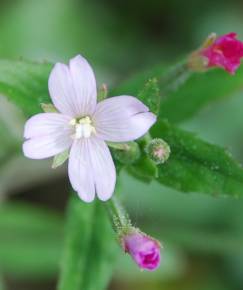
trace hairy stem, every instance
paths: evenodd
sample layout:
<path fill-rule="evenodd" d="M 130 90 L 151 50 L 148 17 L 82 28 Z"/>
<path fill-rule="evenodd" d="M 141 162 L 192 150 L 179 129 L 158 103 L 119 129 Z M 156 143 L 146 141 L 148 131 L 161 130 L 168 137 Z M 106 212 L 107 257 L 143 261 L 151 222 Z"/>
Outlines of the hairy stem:
<path fill-rule="evenodd" d="M 115 231 L 118 233 L 130 227 L 131 223 L 127 213 L 121 204 L 118 198 L 118 197 L 113 196 L 113 197 L 110 201 L 106 203 L 106 207 L 107 209 L 111 220 Z"/>
<path fill-rule="evenodd" d="M 186 59 L 172 67 L 165 75 L 158 79 L 158 82 L 161 89 L 162 96 L 165 97 L 171 92 L 175 90 L 181 85 L 186 82 L 186 80 L 190 77 L 193 72 L 191 71 L 189 67 Z"/>

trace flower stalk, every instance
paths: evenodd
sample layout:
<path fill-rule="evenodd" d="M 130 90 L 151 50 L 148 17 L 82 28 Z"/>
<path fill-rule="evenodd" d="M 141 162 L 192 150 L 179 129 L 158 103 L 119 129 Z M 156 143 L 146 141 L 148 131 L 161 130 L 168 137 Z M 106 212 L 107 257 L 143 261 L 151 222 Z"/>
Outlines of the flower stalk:
<path fill-rule="evenodd" d="M 130 227 L 131 227 L 131 222 L 125 210 L 122 206 L 120 202 L 117 197 L 114 196 L 106 203 L 109 214 L 110 217 L 115 231 L 118 233 L 118 236 L 123 232 Z"/>
<path fill-rule="evenodd" d="M 188 63 L 187 59 L 185 59 L 174 66 L 164 75 L 158 80 L 159 85 L 161 89 L 162 96 L 165 97 L 171 92 L 174 91 L 180 86 L 187 81 L 187 80 L 191 75 L 193 72 L 188 65 Z"/>
<path fill-rule="evenodd" d="M 124 252 L 129 254 L 134 261 L 140 269 L 144 269 L 150 271 L 154 271 L 159 267 L 161 258 L 161 246 L 160 242 L 144 233 L 137 228 L 133 227 L 128 215 L 116 197 L 113 197 L 107 204 L 107 208 L 113 224 L 114 229 L 117 234 L 118 240 Z"/>

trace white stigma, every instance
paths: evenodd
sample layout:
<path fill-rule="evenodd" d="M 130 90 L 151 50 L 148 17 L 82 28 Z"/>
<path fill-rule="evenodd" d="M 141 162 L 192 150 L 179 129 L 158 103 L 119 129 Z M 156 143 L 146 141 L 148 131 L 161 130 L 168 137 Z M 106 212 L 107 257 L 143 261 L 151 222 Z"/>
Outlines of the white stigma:
<path fill-rule="evenodd" d="M 90 117 L 87 116 L 80 119 L 73 119 L 70 121 L 70 125 L 75 127 L 75 133 L 72 137 L 75 139 L 85 138 L 89 138 L 90 137 L 92 133 L 96 133 L 94 126 L 93 127 L 92 122 L 90 118 Z"/>

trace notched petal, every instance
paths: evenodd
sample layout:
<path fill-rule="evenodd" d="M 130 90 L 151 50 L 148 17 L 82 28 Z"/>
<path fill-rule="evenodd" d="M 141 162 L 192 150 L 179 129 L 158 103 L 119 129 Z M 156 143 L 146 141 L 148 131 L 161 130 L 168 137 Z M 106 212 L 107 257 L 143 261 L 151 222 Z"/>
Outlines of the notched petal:
<path fill-rule="evenodd" d="M 107 99 L 101 102 L 97 105 L 96 111 L 93 117 L 97 133 L 99 137 L 107 141 L 116 142 L 126 142 L 135 140 L 143 136 L 150 128 L 156 121 L 156 117 L 153 113 L 149 112 L 148 107 L 144 105 L 141 101 L 131 96 L 120 96 Z"/>

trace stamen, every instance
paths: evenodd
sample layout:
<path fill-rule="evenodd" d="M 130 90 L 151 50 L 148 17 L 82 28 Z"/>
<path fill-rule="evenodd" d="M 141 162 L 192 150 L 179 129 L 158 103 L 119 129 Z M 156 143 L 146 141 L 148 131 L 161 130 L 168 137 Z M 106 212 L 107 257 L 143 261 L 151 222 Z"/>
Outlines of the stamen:
<path fill-rule="evenodd" d="M 75 126 L 77 122 L 76 119 L 71 119 L 71 121 L 69 123 L 70 125 Z"/>
<path fill-rule="evenodd" d="M 72 137 L 72 138 L 77 139 L 84 138 L 88 138 L 90 137 L 92 133 L 96 133 L 95 127 L 92 124 L 91 118 L 87 116 L 80 119 L 72 119 L 69 124 L 75 127 L 75 133 Z"/>

